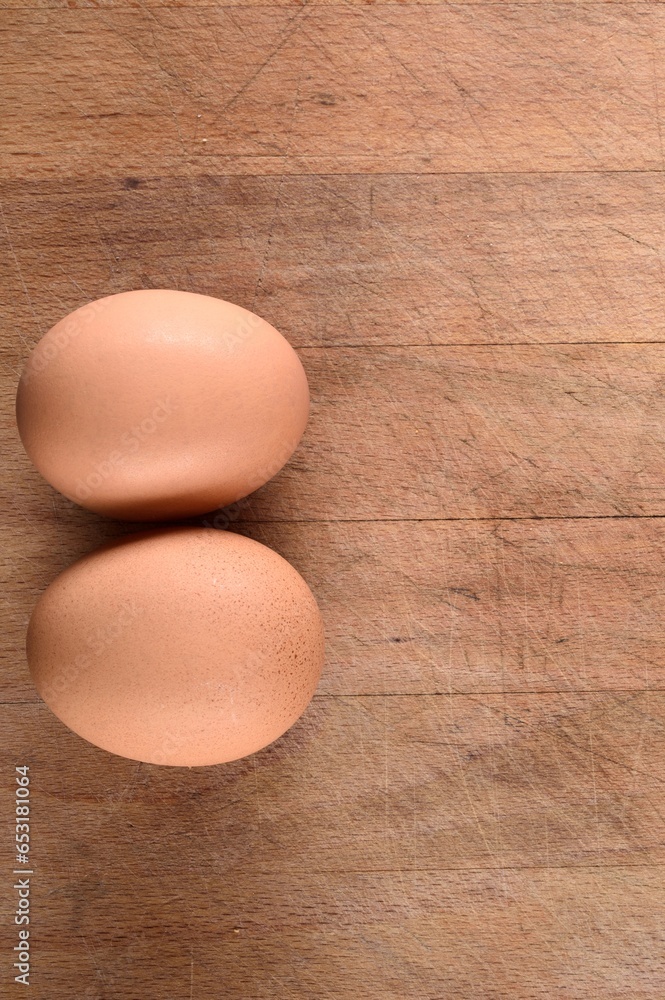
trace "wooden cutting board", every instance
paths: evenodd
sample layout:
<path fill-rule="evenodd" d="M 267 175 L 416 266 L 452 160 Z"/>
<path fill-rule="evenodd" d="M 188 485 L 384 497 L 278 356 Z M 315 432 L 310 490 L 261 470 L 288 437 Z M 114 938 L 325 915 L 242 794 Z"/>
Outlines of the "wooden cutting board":
<path fill-rule="evenodd" d="M 665 441 L 664 182 L 665 10 L 659 3 L 235 3 L 93 0 L 1 0 L 0 337 L 4 366 L 2 671 L 0 675 L 2 845 L 1 996 L 22 995 L 11 967 L 17 938 L 14 839 L 16 766 L 29 765 L 31 796 L 31 996 L 43 1000 L 635 1000 L 665 995 Z M 272 747 L 234 764 L 187 770 L 137 764 L 102 752 L 67 731 L 38 699 L 27 675 L 22 642 L 36 596 L 73 558 L 134 527 L 97 518 L 56 495 L 30 466 L 12 426 L 16 378 L 28 350 L 54 321 L 90 299 L 137 287 L 171 287 L 217 295 L 257 311 L 284 332 L 302 357 L 313 393 L 310 426 L 299 450 L 280 476 L 214 523 L 256 537 L 288 557 L 312 585 L 325 615 L 329 656 L 318 694 L 302 719 Z"/>

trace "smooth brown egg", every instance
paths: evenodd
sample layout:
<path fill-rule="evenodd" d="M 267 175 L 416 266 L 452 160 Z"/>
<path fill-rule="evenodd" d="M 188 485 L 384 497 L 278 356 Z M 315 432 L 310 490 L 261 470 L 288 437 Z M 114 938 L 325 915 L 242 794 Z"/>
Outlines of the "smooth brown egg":
<path fill-rule="evenodd" d="M 140 290 L 111 295 L 80 308 L 55 325 L 38 343 L 26 363 L 17 392 L 17 424 L 26 452 L 47 481 L 67 497 L 96 512 L 120 518 L 156 520 L 200 514 L 229 504 L 251 493 L 277 473 L 295 450 L 308 420 L 309 396 L 306 375 L 294 350 L 274 328 L 248 310 L 212 297 L 173 290 Z"/>
<path fill-rule="evenodd" d="M 88 741 L 115 754 L 148 763 L 187 766 L 217 764 L 249 755 L 275 740 L 297 720 L 313 696 L 322 669 L 324 649 L 322 620 L 315 600 L 305 581 L 287 561 L 264 545 L 239 535 L 199 527 L 149 531 L 112 543 L 80 559 L 57 577 L 41 596 L 30 620 L 27 641 L 28 665 L 38 691 L 49 707 L 68 727 Z"/>

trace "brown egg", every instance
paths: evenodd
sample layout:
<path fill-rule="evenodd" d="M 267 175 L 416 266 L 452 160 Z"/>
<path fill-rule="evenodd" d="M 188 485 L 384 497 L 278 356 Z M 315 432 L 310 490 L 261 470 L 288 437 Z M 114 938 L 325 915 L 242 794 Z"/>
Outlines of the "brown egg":
<path fill-rule="evenodd" d="M 200 514 L 228 504 L 251 493 L 278 472 L 295 450 L 307 422 L 309 398 L 306 376 L 294 350 L 272 326 L 249 311 L 219 299 L 181 291 L 143 289 L 110 296 L 81 307 L 53 327 L 33 349 L 21 377 L 17 397 L 17 425 L 27 453 L 43 476 L 65 496 L 99 513 L 127 519 L 162 519 Z"/>
<path fill-rule="evenodd" d="M 28 664 L 39 694 L 58 717 L 84 739 L 115 754 L 149 763 L 193 766 L 227 762 L 255 752 L 283 734 L 304 711 L 318 684 L 324 653 L 322 621 L 315 599 L 304 580 L 288 562 L 266 546 L 240 535 L 201 528 L 153 530 L 112 543 L 80 559 L 57 577 L 41 596 L 30 621 L 27 642 Z"/>

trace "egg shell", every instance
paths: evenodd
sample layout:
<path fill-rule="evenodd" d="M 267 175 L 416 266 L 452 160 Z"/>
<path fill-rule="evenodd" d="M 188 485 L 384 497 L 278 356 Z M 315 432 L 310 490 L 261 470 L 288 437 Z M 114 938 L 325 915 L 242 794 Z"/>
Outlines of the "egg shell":
<path fill-rule="evenodd" d="M 238 306 L 213 297 L 173 290 L 137 290 L 109 296 L 77 309 L 47 332 L 29 356 L 19 383 L 16 410 L 19 433 L 29 457 L 48 482 L 68 498 L 98 513 L 125 519 L 155 520 L 197 515 L 230 504 L 254 491 L 278 472 L 293 453 L 305 429 L 309 407 L 307 379 L 297 354 L 281 334 L 258 316 Z"/>
<path fill-rule="evenodd" d="M 324 654 L 323 624 L 316 602 L 306 582 L 286 560 L 264 545 L 240 535 L 203 528 L 152 530 L 117 541 L 79 559 L 52 582 L 36 604 L 27 633 L 27 659 L 37 690 L 49 707 L 70 729 L 97 746 L 124 757 L 155 764 L 191 766 L 217 764 L 249 755 L 275 740 L 295 722 L 312 698 L 322 670 Z"/>

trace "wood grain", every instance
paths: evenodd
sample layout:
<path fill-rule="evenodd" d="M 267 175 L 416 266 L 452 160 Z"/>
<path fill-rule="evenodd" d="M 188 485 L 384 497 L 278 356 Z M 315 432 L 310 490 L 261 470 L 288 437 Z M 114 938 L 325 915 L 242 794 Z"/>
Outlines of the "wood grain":
<path fill-rule="evenodd" d="M 291 524 L 241 523 L 242 511 L 235 509 L 204 520 L 240 530 L 282 553 L 310 583 L 323 610 L 327 635 L 327 660 L 319 692 L 326 695 L 472 693 L 634 690 L 665 689 L 665 599 L 661 585 L 665 569 L 665 522 L 661 519 L 514 521 Z M 62 502 L 39 506 L 39 488 L 25 490 L 26 500 L 13 498 L 25 516 L 14 528 L 13 555 L 4 554 L 5 600 L 1 614 L 5 666 L 0 678 L 0 701 L 38 700 L 25 668 L 23 645 L 27 622 L 38 593 L 75 558 L 128 528 L 96 519 Z"/>
<path fill-rule="evenodd" d="M 0 304 L 0 321 L 16 333 L 14 364 L 22 362 L 19 335 L 32 344 L 57 320 L 86 301 L 133 287 L 173 287 L 219 296 L 259 311 L 297 346 L 628 341 L 662 341 L 665 333 L 663 279 L 665 183 L 662 172 L 609 174 L 596 172 L 583 174 L 275 177 L 227 176 L 116 178 L 86 180 L 5 181 L 0 187 L 5 226 L 0 224 L 0 274 L 9 293 Z"/>
<path fill-rule="evenodd" d="M 592 695 L 577 695 L 467 697 L 318 699 L 305 718 L 260 757 L 219 768 L 167 769 L 133 763 L 99 752 L 65 730 L 43 706 L 15 706 L 5 712 L 2 746 L 32 767 L 35 844 L 36 969 L 48 970 L 51 996 L 64 996 L 68 983 L 82 982 L 81 997 L 208 996 L 223 969 L 223 997 L 329 996 L 398 997 L 407 989 L 424 996 L 536 997 L 545 989 L 563 997 L 657 997 L 664 970 L 660 945 L 663 877 L 649 865 L 663 860 L 662 779 L 665 709 L 662 695 Z M 0 938 L 9 946 L 5 909 Z"/>
<path fill-rule="evenodd" d="M 578 521 L 556 520 L 549 522 L 517 521 L 301 525 L 245 525 L 246 532 L 284 554 L 311 583 L 324 611 L 328 632 L 327 668 L 320 690 L 332 694 L 376 693 L 525 692 L 625 689 L 662 689 L 665 685 L 665 607 L 661 584 L 665 570 L 665 523 L 660 519 Z"/>
<path fill-rule="evenodd" d="M 210 0 L 140 0 L 0 0 L 0 10 L 124 10 L 153 9 L 157 11 L 165 9 L 218 9 L 220 5 Z M 223 8 L 242 8 L 287 7 L 294 9 L 300 6 L 365 8 L 379 6 L 413 5 L 418 6 L 437 6 L 448 4 L 450 0 L 342 0 L 295 0 L 224 0 Z M 544 6 L 562 3 L 580 4 L 580 0 L 524 0 L 525 3 L 532 3 Z M 488 0 L 456 0 L 455 7 L 470 5 L 486 6 Z M 616 0 L 585 0 L 584 6 L 605 3 L 616 3 Z M 661 3 L 663 0 L 624 0 L 628 3 Z M 502 3 L 514 5 L 514 0 L 492 0 L 493 3 Z"/>
<path fill-rule="evenodd" d="M 525 1000 L 553 995 L 564 1000 L 585 1000 L 592 995 L 608 1000 L 657 1000 L 661 996 L 663 884 L 657 873 L 644 867 L 486 872 L 349 873 L 238 875 L 224 882 L 194 868 L 176 879 L 168 872 L 170 889 L 141 873 L 97 880 L 50 876 L 47 889 L 60 900 L 63 933 L 76 940 L 84 920 L 96 947 L 76 955 L 61 949 L 60 935 L 48 930 L 39 940 L 44 960 L 61 981 L 93 982 L 118 1000 L 135 1000 L 137 987 L 174 1000 L 216 995 L 221 987 L 229 1000 L 348 996 L 403 1000 L 406 982 L 414 995 L 436 998 L 461 997 Z M 142 916 L 135 931 L 125 927 L 112 938 L 108 933 L 107 911 L 132 912 L 140 896 Z M 185 927 L 177 918 L 178 907 L 192 919 Z M 214 928 L 206 917 L 213 907 L 217 917 Z M 210 959 L 218 955 L 219 968 Z"/>
<path fill-rule="evenodd" d="M 133 999 L 143 993 L 179 998 L 210 994 L 223 971 L 223 997 L 399 997 L 419 989 L 422 996 L 537 997 L 545 987 L 563 997 L 659 997 L 665 958 L 662 944 L 663 858 L 662 780 L 665 710 L 663 695 L 630 694 L 411 698 L 317 698 L 302 720 L 274 746 L 247 760 L 218 768 L 166 769 L 126 761 L 94 749 L 70 733 L 42 706 L 13 706 L 5 711 L 5 734 L 12 753 L 3 755 L 3 794 L 10 795 L 14 759 L 30 763 L 33 785 L 35 973 L 47 970 L 51 984 L 84 984 L 79 996 Z M 3 906 L 0 939 L 6 952 L 11 945 L 7 905 Z"/>
<path fill-rule="evenodd" d="M 247 503 L 246 516 L 251 519 L 327 519 L 340 520 L 662 515 L 665 511 L 665 412 L 661 388 L 665 371 L 665 347 L 627 344 L 493 348 L 460 347 L 304 350 L 300 353 L 311 381 L 314 402 L 310 424 L 302 446 L 284 471 Z"/>
<path fill-rule="evenodd" d="M 0 73 L 4 105 L 0 151 L 0 412 L 2 416 L 0 672 L 0 810 L 5 874 L 13 867 L 14 766 L 29 763 L 32 782 L 33 987 L 36 1000 L 327 1000 L 661 1000 L 665 979 L 662 947 L 665 729 L 663 614 L 664 532 L 663 122 L 665 11 L 660 3 L 312 3 L 190 0 L 0 0 Z M 85 301 L 128 288 L 169 286 L 222 296 L 262 313 L 297 346 L 311 382 L 313 413 L 303 444 L 282 473 L 249 500 L 201 520 L 214 528 L 242 531 L 281 551 L 308 579 L 324 611 L 329 652 L 322 684 L 307 713 L 280 741 L 248 759 L 215 768 L 161 769 L 107 755 L 67 731 L 37 698 L 26 671 L 22 642 L 31 608 L 46 584 L 81 553 L 138 527 L 98 518 L 58 496 L 32 469 L 14 432 L 12 411 L 16 377 L 29 349 L 53 322 Z M 15 896 L 7 873 L 0 889 L 0 943 L 5 971 L 14 945 Z"/>
<path fill-rule="evenodd" d="M 402 520 L 527 517 L 662 516 L 665 512 L 665 405 L 661 391 L 665 374 L 665 347 L 659 344 L 566 346 L 315 349 L 300 351 L 312 391 L 311 419 L 303 442 L 284 470 L 243 505 L 243 520 Z M 43 501 L 50 504 L 53 493 L 36 477 L 31 478 Z M 29 461 L 17 452 L 18 478 L 29 474 Z"/>
<path fill-rule="evenodd" d="M 140 850 L 145 872 L 161 883 L 170 870 L 182 873 L 199 867 L 221 881 L 236 871 L 264 873 L 387 871 L 448 870 L 663 864 L 665 823 L 661 812 L 665 755 L 665 699 L 662 692 L 590 693 L 567 694 L 317 697 L 303 719 L 261 755 L 216 768 L 168 769 L 119 759 L 90 746 L 69 731 L 41 704 L 7 706 L 3 746 L 30 766 L 34 781 L 34 861 L 44 873 L 71 874 L 74 857 L 80 879 L 111 876 L 127 839 L 133 845 L 123 867 L 136 870 Z M 99 843 L 107 845 L 109 856 L 100 856 Z"/>
<path fill-rule="evenodd" d="M 6 132 L 0 164 L 4 176 L 53 177 L 165 173 L 338 173 L 557 170 L 660 170 L 664 167 L 658 92 L 664 82 L 665 14 L 659 4 L 513 4 L 409 6 L 316 6 L 137 10 L 9 11 L 4 15 Z"/>

